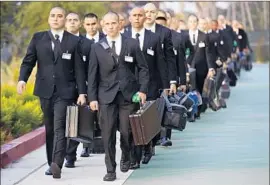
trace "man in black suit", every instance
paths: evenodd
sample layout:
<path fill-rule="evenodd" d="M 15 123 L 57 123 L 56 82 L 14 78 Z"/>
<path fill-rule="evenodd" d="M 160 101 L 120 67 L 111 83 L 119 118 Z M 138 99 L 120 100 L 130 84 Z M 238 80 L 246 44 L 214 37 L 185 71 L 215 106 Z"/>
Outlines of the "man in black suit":
<path fill-rule="evenodd" d="M 173 49 L 176 60 L 177 78 L 179 86 L 178 89 L 184 92 L 186 92 L 186 74 L 188 71 L 185 57 L 186 46 L 192 48 L 188 35 L 186 34 L 182 31 L 179 33 L 173 30 L 171 30 L 172 36 Z M 166 12 L 159 10 L 158 13 L 156 20 L 156 23 L 168 27 L 168 23 L 166 15 Z M 161 138 L 165 137 L 167 141 L 172 139 L 171 138 L 171 131 L 173 130 L 166 128 L 162 128 L 161 134 Z M 177 29 L 179 25 L 174 25 L 175 29 Z M 164 145 L 163 142 L 162 145 Z"/>
<path fill-rule="evenodd" d="M 148 65 L 150 78 L 149 80 L 149 84 L 147 96 L 147 101 L 156 100 L 160 96 L 159 89 L 166 89 L 170 87 L 168 78 L 168 74 L 166 72 L 167 65 L 161 48 L 161 43 L 158 35 L 144 28 L 144 22 L 146 18 L 145 13 L 143 8 L 137 7 L 131 10 L 129 20 L 131 24 L 130 26 L 126 27 L 124 34 L 128 37 L 133 38 L 137 40 L 143 53 Z M 132 157 L 133 157 L 130 169 L 135 169 L 140 168 L 140 165 L 142 148 L 138 146 L 134 147 L 133 145 L 132 152 Z M 144 147 L 145 151 L 144 153 L 144 157 L 142 161 L 143 164 L 147 164 L 152 156 L 152 141 L 146 146 Z"/>
<path fill-rule="evenodd" d="M 65 20 L 65 10 L 59 7 L 55 7 L 50 12 L 48 22 L 51 30 L 35 33 L 28 47 L 26 55 L 23 60 L 21 66 L 19 80 L 17 87 L 18 94 L 21 94 L 25 89 L 26 83 L 34 67 L 37 62 L 37 70 L 34 94 L 40 98 L 41 108 L 44 115 L 44 122 L 46 130 L 46 141 L 47 161 L 50 168 L 46 171 L 45 175 L 53 175 L 53 178 L 61 178 L 61 169 L 64 162 L 66 151 L 66 140 L 65 136 L 66 116 L 66 110 L 67 106 L 72 104 L 78 98 L 77 103 L 82 104 L 86 103 L 86 86 L 83 60 L 78 51 L 79 47 L 79 38 L 65 31 L 64 32 Z"/>
<path fill-rule="evenodd" d="M 95 43 L 99 42 L 99 40 L 103 39 L 105 36 L 105 34 L 99 31 L 99 20 L 97 15 L 93 13 L 89 13 L 84 16 L 84 21 L 83 25 L 85 30 L 86 30 L 86 34 L 85 37 Z M 83 144 L 83 150 L 81 154 L 81 157 L 89 157 L 90 150 L 89 149 L 89 144 Z M 100 138 L 101 136 L 101 131 L 98 123 L 96 123 L 95 134 L 95 138 L 98 137 Z M 96 141 L 94 140 L 92 144 L 95 146 L 96 145 L 95 143 Z M 95 153 L 94 147 L 92 152 Z M 88 71 L 88 66 L 86 70 Z"/>
<path fill-rule="evenodd" d="M 79 32 L 80 26 L 81 28 L 81 23 L 80 16 L 76 13 L 69 13 L 66 18 L 66 30 L 70 33 L 74 35 L 79 37 L 80 39 L 79 44 L 80 42 L 80 49 L 79 51 L 84 62 L 86 78 L 85 81 L 87 82 L 88 67 L 89 65 L 90 56 L 91 46 L 93 43 L 91 40 L 87 39 L 82 35 Z M 75 167 L 74 162 L 75 164 L 77 154 L 76 153 L 79 142 L 74 140 L 68 139 L 67 150 L 66 160 L 65 167 L 69 168 L 73 168 Z M 89 153 L 85 153 L 88 154 L 84 157 L 88 157 L 89 155 Z"/>
<path fill-rule="evenodd" d="M 135 111 L 137 104 L 132 102 L 132 98 L 137 92 L 143 104 L 145 103 L 149 79 L 149 73 L 147 63 L 144 58 L 143 54 L 137 41 L 131 38 L 127 38 L 120 34 L 119 25 L 119 18 L 117 13 L 109 12 L 103 18 L 104 27 L 107 34 L 106 38 L 99 41 L 99 43 L 93 45 L 91 51 L 91 55 L 89 67 L 88 84 L 88 96 L 91 109 L 99 111 L 99 118 L 104 146 L 105 152 L 105 161 L 107 172 L 103 179 L 105 181 L 114 181 L 116 178 L 116 167 L 115 156 L 116 134 L 117 126 L 119 126 L 120 136 L 121 134 L 120 145 L 122 153 L 120 164 L 120 168 L 122 172 L 128 172 L 130 165 L 130 150 L 131 146 L 130 139 L 131 135 L 130 130 L 129 115 Z M 136 79 L 135 72 L 136 68 L 138 71 L 138 80 Z"/>
<path fill-rule="evenodd" d="M 227 55 L 226 46 L 224 41 L 225 39 L 223 35 L 219 29 L 218 28 L 218 24 L 217 20 L 212 20 L 210 24 L 211 24 L 211 28 L 208 32 L 209 42 L 209 50 L 212 51 L 211 54 L 211 62 L 215 65 L 213 65 L 216 72 L 216 89 L 217 95 L 224 79 L 224 72 L 223 72 L 225 65 L 226 67 Z M 225 100 L 223 100 L 222 108 L 226 108 Z"/>
<path fill-rule="evenodd" d="M 84 25 L 83 23 L 84 28 L 86 31 L 86 38 L 87 38 L 91 40 L 95 43 L 99 42 L 99 40 L 103 39 L 105 36 L 105 34 L 99 31 L 99 20 L 97 15 L 93 13 L 89 13 L 84 16 Z"/>
<path fill-rule="evenodd" d="M 228 58 L 231 58 L 231 54 L 236 52 L 233 46 L 234 45 L 234 41 L 236 41 L 236 38 L 234 33 L 232 27 L 227 24 L 226 25 L 226 20 L 224 16 L 223 15 L 219 15 L 218 18 L 219 29 L 222 30 L 222 34 L 223 34 L 225 38 L 224 42 L 225 40 L 225 45 L 227 45 L 227 54 Z"/>
<path fill-rule="evenodd" d="M 196 87 L 198 91 L 198 92 L 202 94 L 204 83 L 205 78 L 208 76 L 213 76 L 215 73 L 214 64 L 211 60 L 211 47 L 209 47 L 209 40 L 208 35 L 198 30 L 198 20 L 197 16 L 192 14 L 188 17 L 189 37 L 190 40 L 194 48 L 194 53 L 191 53 L 190 58 L 188 61 L 188 66 L 196 69 Z M 199 108 L 198 114 L 195 116 L 198 118 L 200 117 L 200 113 L 205 110 L 206 105 L 200 105 Z"/>
<path fill-rule="evenodd" d="M 169 81 L 170 79 L 171 92 L 175 93 L 176 91 L 177 78 L 176 69 L 176 60 L 173 49 L 172 39 L 172 35 L 170 29 L 159 24 L 155 23 L 158 11 L 157 10 L 156 6 L 152 3 L 148 3 L 144 6 L 144 10 L 146 15 L 146 20 L 144 24 L 144 27 L 149 30 L 155 33 L 160 36 L 161 45 L 165 58 L 167 65 L 168 70 L 167 70 Z M 171 146 L 172 142 L 167 139 L 166 137 L 160 138 L 160 134 L 158 134 L 153 140 L 153 149 L 156 144 L 160 141 L 162 146 Z"/>

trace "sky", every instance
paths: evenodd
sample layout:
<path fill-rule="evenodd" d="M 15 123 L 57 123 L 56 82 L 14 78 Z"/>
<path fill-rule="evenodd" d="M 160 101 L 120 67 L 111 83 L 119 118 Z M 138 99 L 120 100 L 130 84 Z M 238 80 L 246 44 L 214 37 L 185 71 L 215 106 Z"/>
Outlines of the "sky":
<path fill-rule="evenodd" d="M 168 9 L 166 8 L 174 10 L 174 12 L 180 12 L 180 3 L 178 2 L 164 2 L 160 3 L 160 8 L 163 9 Z M 196 13 L 196 7 L 195 2 L 183 2 L 184 4 L 184 11 L 186 11 L 192 13 Z M 229 5 L 229 2 L 216 2 L 216 6 L 219 8 L 223 9 L 227 9 Z"/>

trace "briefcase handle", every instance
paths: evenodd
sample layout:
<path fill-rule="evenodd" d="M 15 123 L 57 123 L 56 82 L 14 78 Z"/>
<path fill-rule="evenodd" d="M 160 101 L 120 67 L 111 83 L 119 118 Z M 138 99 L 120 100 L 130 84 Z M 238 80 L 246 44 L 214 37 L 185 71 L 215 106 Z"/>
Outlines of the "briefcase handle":
<path fill-rule="evenodd" d="M 71 107 L 72 106 L 83 107 L 88 109 L 89 110 L 94 113 L 95 112 L 99 112 L 95 110 L 95 111 L 92 110 L 89 105 L 85 104 L 83 105 L 79 105 L 75 103 L 72 103 Z"/>

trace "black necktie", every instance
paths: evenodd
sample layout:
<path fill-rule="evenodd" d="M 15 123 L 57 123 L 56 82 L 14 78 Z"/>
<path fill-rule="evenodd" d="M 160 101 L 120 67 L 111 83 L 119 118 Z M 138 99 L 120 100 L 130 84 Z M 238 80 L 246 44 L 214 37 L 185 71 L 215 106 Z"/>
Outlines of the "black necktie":
<path fill-rule="evenodd" d="M 95 43 L 95 39 L 94 38 L 90 40 L 94 41 L 92 42 Z"/>
<path fill-rule="evenodd" d="M 195 34 L 193 34 L 193 45 L 196 45 L 195 36 Z"/>
<path fill-rule="evenodd" d="M 135 33 L 137 34 L 135 35 L 136 37 L 137 42 L 138 40 L 139 46 L 140 48 L 140 39 L 139 41 L 140 34 L 139 33 Z"/>
<path fill-rule="evenodd" d="M 55 34 L 54 50 L 54 53 L 55 61 L 60 54 L 61 56 L 61 50 L 60 39 L 59 41 L 60 36 L 57 34 Z"/>
<path fill-rule="evenodd" d="M 112 49 L 115 54 L 116 54 L 116 50 L 115 41 L 112 41 Z"/>

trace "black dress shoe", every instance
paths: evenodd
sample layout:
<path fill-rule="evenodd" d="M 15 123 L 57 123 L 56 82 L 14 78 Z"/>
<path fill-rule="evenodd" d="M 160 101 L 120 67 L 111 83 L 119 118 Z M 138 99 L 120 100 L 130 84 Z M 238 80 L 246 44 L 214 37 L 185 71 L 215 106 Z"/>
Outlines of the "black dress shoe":
<path fill-rule="evenodd" d="M 52 163 L 51 166 L 51 170 L 53 177 L 53 178 L 58 179 L 62 178 L 61 177 L 61 169 L 56 163 Z"/>
<path fill-rule="evenodd" d="M 52 175 L 51 168 L 50 167 L 45 171 L 45 175 Z"/>
<path fill-rule="evenodd" d="M 67 168 L 75 168 L 75 162 L 70 160 L 71 161 L 66 161 L 65 166 Z"/>
<path fill-rule="evenodd" d="M 130 165 L 130 169 L 134 170 L 140 168 L 140 164 L 138 163 L 131 163 Z"/>
<path fill-rule="evenodd" d="M 87 147 L 85 148 L 83 148 L 83 150 L 81 154 L 81 157 L 89 157 L 90 155 L 89 156 L 90 151 L 89 153 L 89 148 Z"/>
<path fill-rule="evenodd" d="M 148 164 L 151 159 L 152 155 L 150 154 L 148 154 L 144 156 L 142 162 L 142 164 Z"/>
<path fill-rule="evenodd" d="M 126 156 L 122 154 L 120 162 L 120 170 L 123 172 L 128 172 L 130 165 L 130 161 L 128 157 L 129 156 Z"/>
<path fill-rule="evenodd" d="M 112 181 L 116 180 L 116 173 L 108 173 L 104 176 L 103 181 Z"/>
<path fill-rule="evenodd" d="M 190 115 L 192 116 L 188 117 L 188 121 L 191 122 L 195 122 L 196 120 L 195 119 L 195 115 Z"/>

